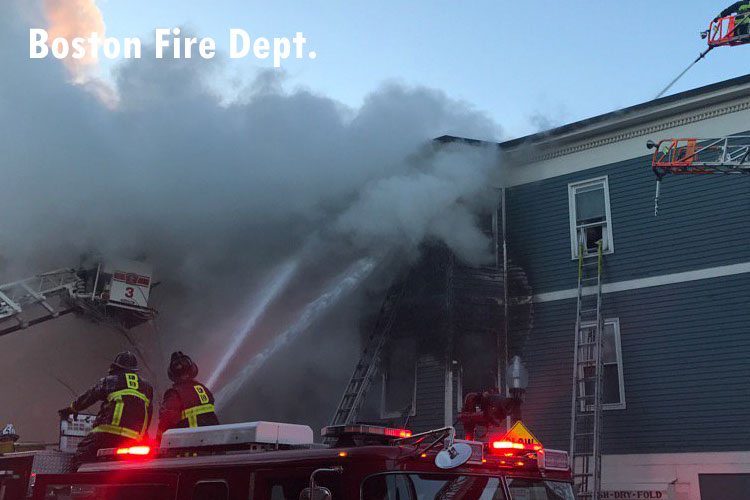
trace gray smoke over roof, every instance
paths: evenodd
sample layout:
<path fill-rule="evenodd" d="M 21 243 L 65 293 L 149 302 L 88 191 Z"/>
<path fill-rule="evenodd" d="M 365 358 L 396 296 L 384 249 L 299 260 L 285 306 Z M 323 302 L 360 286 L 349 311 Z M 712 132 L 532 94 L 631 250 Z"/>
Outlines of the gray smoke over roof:
<path fill-rule="evenodd" d="M 423 242 L 442 241 L 468 263 L 486 260 L 488 243 L 476 225 L 475 214 L 490 201 L 485 191 L 496 160 L 493 152 L 465 145 L 429 146 L 431 138 L 447 134 L 496 140 L 500 128 L 484 115 L 436 90 L 392 84 L 378 86 L 356 110 L 307 89 L 291 89 L 279 71 L 260 72 L 236 101 L 226 104 L 210 89 L 226 61 L 147 59 L 152 50 L 144 49 L 144 59 L 123 63 L 117 68 L 115 86 L 120 105 L 113 109 L 101 103 L 89 88 L 69 84 L 67 72 L 58 60 L 28 60 L 28 28 L 45 24 L 25 1 L 0 2 L 0 58 L 4 72 L 0 87 L 0 282 L 78 263 L 82 254 L 148 259 L 162 284 L 153 292 L 153 305 L 161 310 L 157 332 L 146 326 L 134 334 L 151 354 L 151 363 L 163 368 L 170 350 L 180 349 L 196 358 L 206 378 L 241 324 L 250 300 L 275 266 L 301 252 L 306 257 L 291 285 L 258 323 L 258 331 L 236 354 L 230 372 L 295 320 L 295 314 L 317 298 L 331 277 L 364 256 L 387 255 L 364 285 L 331 307 L 332 312 L 257 372 L 244 391 L 248 397 L 227 407 L 224 420 L 310 417 L 310 406 L 294 407 L 290 402 L 315 401 L 328 417 L 359 352 L 357 329 L 362 312 L 379 306 L 373 300 L 399 267 L 412 260 Z M 0 346 L 0 398 L 15 403 L 0 408 L 0 423 L 13 419 L 22 433 L 21 408 L 34 406 L 33 430 L 48 416 L 54 427 L 54 409 L 67 403 L 70 393 L 49 376 L 39 376 L 42 359 L 51 373 L 83 391 L 107 365 L 107 357 L 125 345 L 118 335 L 85 321 L 68 319 L 38 327 L 39 333 L 20 331 L 12 341 L 13 353 Z M 71 348 L 51 357 L 46 339 L 71 333 Z"/>

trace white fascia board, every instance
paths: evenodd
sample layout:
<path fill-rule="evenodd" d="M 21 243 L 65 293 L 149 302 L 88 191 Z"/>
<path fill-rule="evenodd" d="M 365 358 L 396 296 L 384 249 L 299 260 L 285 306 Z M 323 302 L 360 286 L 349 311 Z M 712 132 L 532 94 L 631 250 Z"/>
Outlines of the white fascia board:
<path fill-rule="evenodd" d="M 564 149 L 569 147 L 581 150 L 546 159 L 523 162 L 506 159 L 499 170 L 495 184 L 499 187 L 509 187 L 551 178 L 643 156 L 648 155 L 652 152 L 645 147 L 648 139 L 656 140 L 674 137 L 721 137 L 746 132 L 750 127 L 750 99 L 746 96 L 735 100 L 707 106 L 701 109 L 688 111 L 664 118 L 613 131 L 599 136 L 589 136 L 585 139 L 565 143 Z M 549 152 L 540 149 L 539 153 L 543 155 Z M 532 151 L 535 146 L 529 145 Z"/>

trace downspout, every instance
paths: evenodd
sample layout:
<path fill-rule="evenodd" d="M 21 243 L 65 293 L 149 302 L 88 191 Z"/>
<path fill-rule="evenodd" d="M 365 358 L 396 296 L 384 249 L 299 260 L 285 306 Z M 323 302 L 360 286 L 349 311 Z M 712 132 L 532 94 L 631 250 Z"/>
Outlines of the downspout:
<path fill-rule="evenodd" d="M 509 388 L 506 379 L 504 385 L 500 385 L 504 377 L 508 359 L 509 304 L 508 267 L 507 235 L 506 214 L 506 189 L 504 186 L 501 191 L 502 250 L 503 288 L 503 333 L 504 339 L 498 339 L 498 342 L 503 341 L 503 347 L 502 370 L 498 370 L 498 389 L 503 388 L 505 395 L 509 396 Z M 506 429 L 510 429 L 511 421 L 509 416 L 506 423 Z"/>

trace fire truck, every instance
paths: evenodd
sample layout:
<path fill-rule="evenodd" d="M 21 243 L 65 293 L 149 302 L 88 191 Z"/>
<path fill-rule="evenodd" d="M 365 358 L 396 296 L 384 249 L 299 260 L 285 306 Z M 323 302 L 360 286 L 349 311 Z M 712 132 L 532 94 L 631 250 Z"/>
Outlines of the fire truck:
<path fill-rule="evenodd" d="M 268 422 L 254 422 L 171 430 L 164 433 L 161 443 L 99 450 L 97 461 L 83 464 L 76 472 L 34 473 L 34 457 L 21 454 L 0 455 L 0 500 L 168 500 L 539 500 L 575 500 L 568 452 L 545 449 L 519 421 L 509 432 L 480 441 L 457 438 L 454 426 L 416 434 L 409 430 L 362 424 L 349 424 L 325 427 L 321 433 L 331 444 L 315 444 L 312 428 L 304 425 Z"/>

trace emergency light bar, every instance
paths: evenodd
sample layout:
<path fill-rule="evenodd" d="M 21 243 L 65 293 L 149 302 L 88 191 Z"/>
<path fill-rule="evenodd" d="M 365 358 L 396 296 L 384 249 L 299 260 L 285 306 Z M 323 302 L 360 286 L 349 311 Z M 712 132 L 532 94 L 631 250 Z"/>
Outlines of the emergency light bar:
<path fill-rule="evenodd" d="M 503 449 L 503 450 L 510 449 L 523 450 L 538 451 L 543 449 L 542 445 L 536 444 L 530 444 L 528 445 L 523 443 L 508 441 L 493 441 L 491 444 L 491 448 L 496 450 Z"/>
<path fill-rule="evenodd" d="M 97 450 L 97 458 L 110 457 L 115 457 L 119 456 L 123 457 L 144 456 L 150 455 L 152 450 L 150 446 L 142 445 L 118 448 L 104 448 Z"/>
<path fill-rule="evenodd" d="M 161 449 L 193 449 L 197 448 L 254 445 L 259 444 L 275 446 L 308 446 L 313 444 L 313 431 L 309 426 L 303 425 L 262 421 L 220 425 L 192 428 L 183 428 L 171 429 L 162 434 Z"/>
<path fill-rule="evenodd" d="M 321 431 L 322 437 L 340 437 L 346 435 L 360 435 L 379 436 L 397 439 L 398 438 L 407 438 L 411 437 L 412 433 L 409 429 L 390 428 L 370 425 L 361 425 L 341 425 L 324 427 Z"/>
<path fill-rule="evenodd" d="M 570 467 L 569 452 L 558 450 L 551 450 L 547 449 L 545 450 L 539 450 L 537 455 L 538 467 L 542 469 L 561 471 L 568 471 Z"/>

